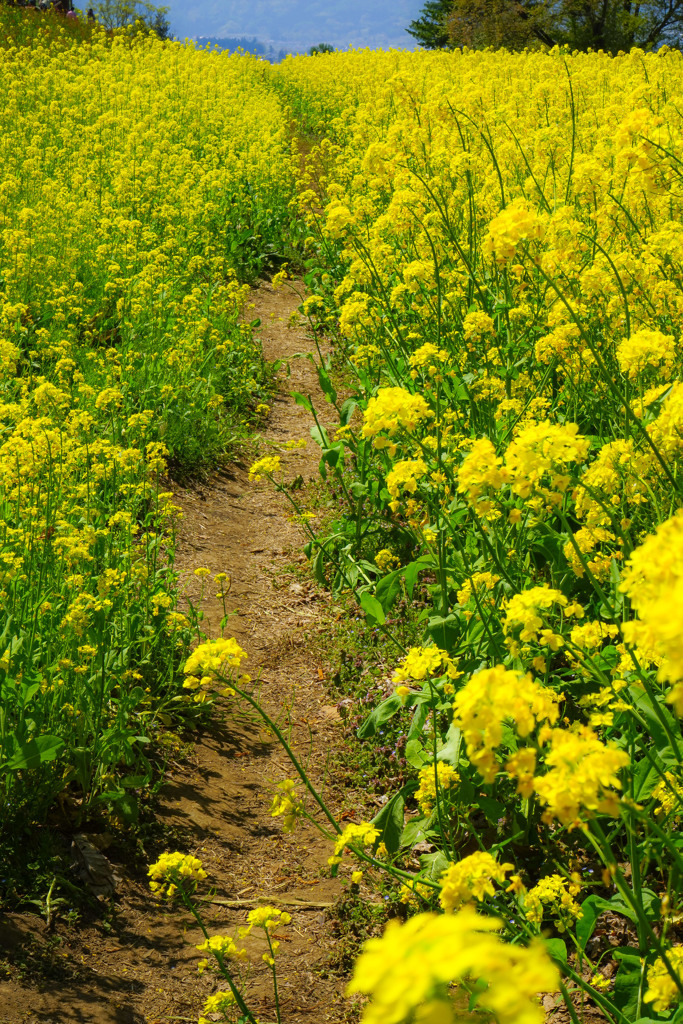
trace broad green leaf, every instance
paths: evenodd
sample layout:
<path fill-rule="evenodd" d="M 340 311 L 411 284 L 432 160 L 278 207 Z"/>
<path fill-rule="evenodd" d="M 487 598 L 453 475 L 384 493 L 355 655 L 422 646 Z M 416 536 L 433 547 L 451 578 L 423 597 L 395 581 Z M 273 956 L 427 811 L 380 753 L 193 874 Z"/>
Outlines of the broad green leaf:
<path fill-rule="evenodd" d="M 582 949 L 584 949 L 594 930 L 598 917 L 603 913 L 606 908 L 607 901 L 600 897 L 595 895 L 590 895 L 581 903 L 582 917 L 577 920 L 576 927 L 576 936 Z"/>
<path fill-rule="evenodd" d="M 320 427 L 316 424 L 311 427 L 309 432 L 311 437 L 321 448 L 326 449 L 330 447 L 329 437 L 326 430 Z"/>
<path fill-rule="evenodd" d="M 449 862 L 445 855 L 440 850 L 433 853 L 421 855 L 420 860 L 421 869 L 430 880 L 439 881 L 444 872 L 449 867 Z"/>
<path fill-rule="evenodd" d="M 563 963 L 567 963 L 567 947 L 565 941 L 559 938 L 551 938 L 545 940 L 545 945 L 551 957 L 556 961 Z"/>
<path fill-rule="evenodd" d="M 322 548 L 319 548 L 314 555 L 311 565 L 312 572 L 316 580 L 323 586 L 327 586 L 327 582 L 324 571 L 324 552 Z"/>
<path fill-rule="evenodd" d="M 490 797 L 482 796 L 476 798 L 477 804 L 491 825 L 496 825 L 501 818 L 505 816 L 506 808 L 504 804 Z"/>
<path fill-rule="evenodd" d="M 317 372 L 321 388 L 327 400 L 332 404 L 336 404 L 337 398 L 337 393 L 325 369 L 321 366 L 317 366 Z"/>
<path fill-rule="evenodd" d="M 421 694 L 407 699 L 412 700 L 415 708 L 407 735 L 408 740 L 418 739 L 422 736 L 425 723 L 430 712 L 428 695 Z"/>
<path fill-rule="evenodd" d="M 419 572 L 433 564 L 433 559 L 430 554 L 414 561 L 405 566 L 402 570 L 404 577 L 406 589 L 409 596 L 412 599 L 414 588 L 418 578 Z"/>
<path fill-rule="evenodd" d="M 401 709 L 401 700 L 399 696 L 394 694 L 388 698 L 372 711 L 358 730 L 357 735 L 360 739 L 365 739 L 375 734 L 381 726 L 393 716 L 397 711 Z"/>
<path fill-rule="evenodd" d="M 433 830 L 429 828 L 429 823 L 431 819 L 426 819 L 421 815 L 407 822 L 401 836 L 400 845 L 403 847 L 412 847 L 419 843 L 438 838 L 438 834 Z"/>
<path fill-rule="evenodd" d="M 55 759 L 64 747 L 64 741 L 58 737 L 47 735 L 41 735 L 22 743 L 17 743 L 14 753 L 10 759 L 5 763 L 4 768 L 11 770 L 31 770 L 39 767 L 41 763 Z"/>
<path fill-rule="evenodd" d="M 437 760 L 447 762 L 456 768 L 459 762 L 462 737 L 462 732 L 457 726 L 451 725 L 446 736 L 446 740 L 437 753 Z"/>
<path fill-rule="evenodd" d="M 385 614 L 381 604 L 376 598 L 365 590 L 359 597 L 361 608 L 365 613 L 370 626 L 375 623 L 384 624 L 385 620 Z"/>
<path fill-rule="evenodd" d="M 628 1019 L 635 1016 L 637 1009 L 642 976 L 645 970 L 645 966 L 637 952 L 633 954 L 619 954 L 616 949 L 613 956 L 621 962 L 614 983 L 613 1001 L 615 1005 Z"/>
<path fill-rule="evenodd" d="M 313 412 L 313 406 L 311 400 L 302 394 L 297 392 L 292 392 L 291 396 L 294 400 L 296 404 L 302 407 L 312 414 Z"/>
<path fill-rule="evenodd" d="M 346 426 L 350 421 L 358 405 L 358 403 L 353 399 L 350 398 L 345 400 L 341 408 L 340 419 L 340 426 Z"/>
<path fill-rule="evenodd" d="M 399 851 L 404 822 L 405 798 L 402 790 L 395 794 L 372 820 L 372 824 L 381 831 L 376 844 L 384 842 L 389 854 L 394 855 Z"/>
<path fill-rule="evenodd" d="M 420 740 L 416 738 L 412 738 L 407 741 L 405 749 L 405 757 L 407 762 L 413 767 L 417 769 L 421 768 L 430 761 L 430 755 L 426 752 L 424 747 Z"/>
<path fill-rule="evenodd" d="M 386 612 L 391 608 L 400 592 L 400 580 L 401 570 L 395 570 L 384 577 L 379 581 L 375 589 L 375 596 L 382 606 L 383 610 Z"/>
<path fill-rule="evenodd" d="M 321 461 L 326 463 L 334 468 L 338 465 L 340 459 L 343 455 L 343 446 L 339 445 L 334 445 L 323 450 Z"/>
<path fill-rule="evenodd" d="M 460 623 L 458 619 L 455 615 L 451 614 L 447 617 L 435 616 L 430 617 L 427 629 L 428 633 L 437 645 L 448 652 L 454 649 L 460 630 Z"/>

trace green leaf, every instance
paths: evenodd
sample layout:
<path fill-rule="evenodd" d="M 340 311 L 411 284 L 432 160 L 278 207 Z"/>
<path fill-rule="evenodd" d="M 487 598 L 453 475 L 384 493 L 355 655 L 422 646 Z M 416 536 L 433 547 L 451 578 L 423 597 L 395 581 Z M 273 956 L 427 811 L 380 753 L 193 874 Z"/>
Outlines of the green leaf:
<path fill-rule="evenodd" d="M 40 683 L 26 684 L 20 684 L 22 702 L 25 708 L 31 700 L 34 695 L 40 690 Z"/>
<path fill-rule="evenodd" d="M 101 795 L 101 801 L 114 804 L 117 812 L 126 824 L 133 824 L 138 820 L 139 812 L 138 803 L 136 799 L 132 794 L 121 791 L 111 791 Z"/>
<path fill-rule="evenodd" d="M 484 814 L 490 824 L 495 825 L 505 814 L 506 808 L 504 804 L 490 797 L 482 796 L 477 798 L 476 802 L 480 809 Z"/>
<path fill-rule="evenodd" d="M 412 819 L 406 824 L 401 836 L 400 843 L 401 847 L 413 847 L 420 842 L 429 841 L 433 838 L 437 838 L 438 834 L 428 827 L 431 819 L 425 819 L 422 815 Z"/>
<path fill-rule="evenodd" d="M 613 1001 L 615 1005 L 628 1018 L 634 1017 L 637 1010 L 641 979 L 645 966 L 641 961 L 640 955 L 636 952 L 627 954 L 615 950 L 613 954 L 615 958 L 621 962 L 614 983 Z"/>
<path fill-rule="evenodd" d="M 665 769 L 658 757 L 653 764 L 648 758 L 642 758 L 637 764 L 633 773 L 633 797 L 638 802 L 648 799 L 663 774 Z"/>
<path fill-rule="evenodd" d="M 316 424 L 310 428 L 309 432 L 311 437 L 321 448 L 326 449 L 330 447 L 329 437 L 326 430 L 320 427 Z"/>
<path fill-rule="evenodd" d="M 567 963 L 567 947 L 565 941 L 559 938 L 551 938 L 545 940 L 545 945 L 550 955 L 556 962 Z"/>
<path fill-rule="evenodd" d="M 584 949 L 593 932 L 598 918 L 603 912 L 608 911 L 622 915 L 633 923 L 637 923 L 637 916 L 631 906 L 625 902 L 621 894 L 616 893 L 608 900 L 596 895 L 589 895 L 581 905 L 584 916 L 578 920 L 576 926 L 576 934 L 580 945 Z M 652 916 L 653 906 L 653 899 L 659 907 L 659 899 L 651 890 L 643 889 L 641 895 L 643 908 L 648 916 Z"/>
<path fill-rule="evenodd" d="M 422 736 L 424 725 L 431 710 L 428 698 L 430 694 L 421 694 L 408 698 L 407 702 L 412 701 L 414 705 L 415 709 L 412 716 L 412 720 L 407 735 L 407 740 L 418 739 Z"/>
<path fill-rule="evenodd" d="M 401 570 L 403 572 L 406 589 L 410 598 L 412 599 L 414 588 L 418 578 L 419 572 L 424 569 L 433 564 L 433 559 L 431 555 L 426 555 L 410 563 Z"/>
<path fill-rule="evenodd" d="M 361 607 L 365 614 L 369 624 L 374 625 L 375 623 L 384 624 L 385 620 L 385 614 L 381 604 L 376 598 L 366 591 L 361 593 L 359 598 Z"/>
<path fill-rule="evenodd" d="M 383 610 L 386 612 L 391 608 L 400 592 L 400 580 L 401 570 L 396 570 L 383 577 L 378 583 L 375 590 L 375 596 L 382 606 Z"/>
<path fill-rule="evenodd" d="M 120 785 L 125 789 L 135 789 L 144 788 L 150 780 L 150 774 L 139 774 L 137 775 L 132 775 L 124 777 L 120 781 Z"/>
<path fill-rule="evenodd" d="M 597 920 L 600 915 L 606 908 L 607 901 L 600 897 L 595 895 L 590 895 L 581 903 L 582 917 L 577 920 L 576 927 L 576 935 L 582 949 L 585 949 L 587 943 L 593 933 Z"/>
<path fill-rule="evenodd" d="M 390 855 L 396 854 L 400 847 L 404 823 L 405 797 L 402 789 L 393 796 L 374 818 L 371 823 L 381 831 L 376 844 L 384 842 Z"/>
<path fill-rule="evenodd" d="M 654 710 L 649 695 L 635 686 L 629 686 L 628 693 L 631 699 L 647 722 L 649 732 L 658 752 L 669 748 L 668 736 L 660 721 L 660 716 L 667 721 L 671 733 L 676 734 L 678 726 L 676 721 L 664 704 L 663 700 L 658 700 L 659 714 Z"/>
<path fill-rule="evenodd" d="M 10 770 L 32 770 L 38 768 L 42 762 L 54 760 L 65 746 L 64 741 L 58 737 L 47 735 L 41 735 L 22 743 L 17 743 L 15 751 L 11 758 L 7 761 L 3 767 Z"/>
<path fill-rule="evenodd" d="M 324 449 L 322 455 L 321 461 L 333 467 L 336 467 L 343 456 L 343 446 L 339 444 Z"/>
<path fill-rule="evenodd" d="M 373 735 L 378 731 L 379 727 L 391 718 L 397 711 L 401 709 L 401 700 L 399 696 L 395 694 L 385 700 L 372 711 L 358 730 L 357 735 L 360 739 L 365 739 Z"/>
<path fill-rule="evenodd" d="M 321 388 L 327 400 L 332 404 L 336 404 L 337 398 L 337 393 L 333 386 L 328 374 L 322 366 L 317 366 L 317 372 Z"/>
<path fill-rule="evenodd" d="M 420 740 L 416 738 L 412 738 L 407 741 L 404 755 L 408 763 L 414 768 L 419 769 L 429 762 L 430 757 Z"/>
<path fill-rule="evenodd" d="M 462 738 L 462 732 L 457 726 L 451 725 L 449 729 L 444 743 L 437 753 L 437 760 L 441 761 L 445 761 L 457 768 L 459 761 Z"/>
<path fill-rule="evenodd" d="M 313 412 L 313 406 L 311 400 L 302 394 L 298 392 L 292 392 L 291 396 L 294 400 L 296 404 L 302 407 L 312 414 Z"/>
<path fill-rule="evenodd" d="M 314 555 L 311 567 L 315 579 L 323 586 L 327 586 L 327 582 L 324 571 L 324 552 L 322 548 L 319 548 Z"/>
<path fill-rule="evenodd" d="M 349 398 L 346 399 L 341 408 L 340 417 L 340 426 L 346 426 L 350 421 L 358 405 L 358 403 L 353 399 Z"/>
<path fill-rule="evenodd" d="M 424 854 L 420 856 L 420 863 L 422 871 L 429 880 L 438 881 L 449 866 L 449 862 L 445 855 L 440 850 L 430 854 Z"/>
<path fill-rule="evenodd" d="M 458 635 L 460 631 L 460 624 L 458 618 L 452 614 L 446 617 L 436 616 L 430 617 L 428 624 L 427 631 L 438 647 L 447 651 L 453 651 L 456 644 Z"/>

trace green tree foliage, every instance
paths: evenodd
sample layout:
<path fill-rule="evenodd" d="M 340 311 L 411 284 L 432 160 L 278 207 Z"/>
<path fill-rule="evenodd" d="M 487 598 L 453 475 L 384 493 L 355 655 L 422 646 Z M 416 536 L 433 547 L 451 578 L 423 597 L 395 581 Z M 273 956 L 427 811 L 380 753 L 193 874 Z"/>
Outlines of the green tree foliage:
<path fill-rule="evenodd" d="M 144 0 L 101 0 L 101 2 L 93 4 L 92 8 L 97 21 L 107 29 L 126 27 L 140 21 L 147 30 L 155 32 L 162 40 L 170 37 L 170 23 L 167 16 L 169 11 L 168 7 L 155 5 Z"/>
<path fill-rule="evenodd" d="M 556 38 L 558 22 L 554 22 L 550 9 L 568 5 L 574 0 L 560 0 L 556 4 L 545 0 L 449 0 L 449 13 L 446 24 L 449 45 L 456 47 L 466 46 L 472 49 L 505 47 L 514 50 L 542 45 L 552 46 L 559 42 L 568 42 L 566 38 Z"/>
<path fill-rule="evenodd" d="M 634 47 L 649 49 L 665 44 L 679 47 L 683 39 L 683 0 L 542 0 L 427 0 L 418 19 L 407 30 L 426 49 L 466 46 L 475 49 L 489 47 L 517 50 L 527 47 L 564 45 L 581 50 L 627 51 Z"/>
<path fill-rule="evenodd" d="M 334 47 L 329 44 L 325 43 L 321 43 L 311 47 L 308 52 L 309 55 L 314 55 L 326 53 L 330 53 L 334 52 Z"/>
<path fill-rule="evenodd" d="M 417 40 L 420 46 L 426 49 L 435 49 L 444 48 L 450 45 L 449 34 L 447 26 L 447 21 L 451 12 L 452 0 L 427 0 L 422 10 L 421 16 L 410 23 L 406 31 Z"/>

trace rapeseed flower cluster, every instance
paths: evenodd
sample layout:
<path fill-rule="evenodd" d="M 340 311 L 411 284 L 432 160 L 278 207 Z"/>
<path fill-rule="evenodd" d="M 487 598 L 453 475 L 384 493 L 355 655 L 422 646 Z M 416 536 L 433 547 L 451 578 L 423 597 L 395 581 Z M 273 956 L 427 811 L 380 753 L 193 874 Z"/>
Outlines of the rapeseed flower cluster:
<path fill-rule="evenodd" d="M 185 855 L 178 852 L 164 853 L 148 870 L 151 890 L 158 895 L 172 898 L 178 890 L 178 882 L 186 892 L 193 892 L 196 882 L 205 879 L 207 875 L 203 868 L 201 860 L 191 855 Z"/>
<path fill-rule="evenodd" d="M 511 863 L 499 863 L 489 852 L 481 851 L 465 857 L 455 864 L 450 864 L 440 879 L 441 891 L 438 899 L 444 912 L 451 913 L 465 904 L 474 900 L 481 901 L 487 896 L 495 895 L 494 881 L 500 884 L 506 883 L 506 875 L 514 869 Z"/>
<path fill-rule="evenodd" d="M 498 770 L 496 752 L 503 740 L 503 726 L 509 724 L 521 739 L 525 739 L 540 726 L 554 725 L 559 716 L 559 695 L 532 679 L 530 675 L 522 675 L 501 665 L 473 674 L 454 699 L 454 721 L 462 731 L 467 745 L 468 758 L 487 783 L 492 782 Z"/>
<path fill-rule="evenodd" d="M 359 824 L 352 823 L 346 826 L 335 840 L 334 853 L 328 860 L 328 865 L 333 866 L 341 862 L 344 850 L 351 846 L 357 846 L 361 848 L 370 848 L 374 846 L 380 835 L 380 830 L 371 823 L 364 822 Z"/>
<path fill-rule="evenodd" d="M 450 764 L 443 762 L 438 762 L 434 765 L 427 765 L 420 770 L 418 778 L 418 787 L 415 793 L 415 799 L 420 809 L 424 815 L 430 815 L 436 804 L 437 798 L 444 799 L 444 794 L 457 791 L 457 787 L 460 779 L 458 772 Z"/>
<path fill-rule="evenodd" d="M 612 745 L 605 745 L 589 727 L 584 726 L 574 730 L 555 728 L 550 733 L 550 748 L 545 756 L 546 774 L 535 780 L 534 789 L 546 807 L 544 817 L 546 821 L 558 820 L 563 825 L 581 827 L 583 818 L 586 814 L 598 813 L 616 816 L 619 809 L 618 791 L 623 788 L 618 773 L 630 763 L 628 754 Z"/>
<path fill-rule="evenodd" d="M 558 972 L 541 946 L 524 947 L 505 944 L 494 934 L 501 924 L 493 918 L 480 916 L 468 906 L 455 913 L 438 916 L 430 913 L 416 915 L 402 925 L 390 920 L 382 938 L 368 940 L 356 965 L 349 992 L 361 992 L 373 996 L 363 1012 L 363 1024 L 405 1024 L 416 1019 L 446 1024 L 454 1019 L 449 987 L 461 981 L 481 979 L 486 985 L 477 997 L 477 1005 L 494 1013 L 500 1024 L 541 1024 L 545 1013 L 535 997 L 537 993 L 556 989 Z"/>
<path fill-rule="evenodd" d="M 652 1009 L 657 1013 L 664 1013 L 673 1005 L 681 1001 L 681 993 L 662 958 L 656 959 L 648 971 L 647 977 L 648 987 L 643 998 L 645 1002 L 652 1004 Z M 680 976 L 683 971 L 683 947 L 679 946 L 667 950 L 667 957 L 671 966 Z"/>
<path fill-rule="evenodd" d="M 242 662 L 248 656 L 234 638 L 220 638 L 203 643 L 196 647 L 185 662 L 184 671 L 187 676 L 198 674 L 212 676 L 219 673 L 229 674 L 231 670 L 238 670 Z"/>
<path fill-rule="evenodd" d="M 409 680 L 420 681 L 432 676 L 436 676 L 446 673 L 452 676 L 455 670 L 453 662 L 445 651 L 435 646 L 411 647 L 408 652 L 393 674 L 393 682 L 399 683 Z"/>
<path fill-rule="evenodd" d="M 303 812 L 303 801 L 297 794 L 294 781 L 289 778 L 279 783 L 276 788 L 276 792 L 271 805 L 270 812 L 273 817 L 283 816 L 283 832 L 290 833 L 294 831 L 299 818 Z"/>
<path fill-rule="evenodd" d="M 249 480 L 257 482 L 261 480 L 265 475 L 270 477 L 280 469 L 281 461 L 279 456 L 266 456 L 253 463 L 249 471 Z"/>
<path fill-rule="evenodd" d="M 656 651 L 662 659 L 659 671 L 660 678 L 673 684 L 668 697 L 679 715 L 683 715 L 683 512 L 679 511 L 676 515 L 661 525 L 656 532 L 634 550 L 626 567 L 621 588 L 630 598 L 639 618 L 628 623 L 625 628 L 625 637 L 633 643 Z"/>
<path fill-rule="evenodd" d="M 420 422 L 432 415 L 431 411 L 424 398 L 399 387 L 384 388 L 374 397 L 369 400 L 364 415 L 363 436 L 375 438 L 374 444 L 379 447 L 377 437 L 381 434 L 391 438 L 395 436 L 399 430 L 410 431 L 414 430 Z"/>
<path fill-rule="evenodd" d="M 220 1013 L 226 1015 L 233 1007 L 235 1003 L 235 996 L 230 990 L 225 990 L 214 993 L 208 997 L 204 1005 L 203 1013 L 198 1020 L 198 1024 L 211 1024 L 215 1018 L 206 1016 L 206 1015 Z"/>
<path fill-rule="evenodd" d="M 582 918 L 583 912 L 575 899 L 581 889 L 581 883 L 573 879 L 569 881 L 558 873 L 542 878 L 535 886 L 524 893 L 523 898 L 524 913 L 528 921 L 540 926 L 547 911 L 551 911 L 555 915 L 554 922 L 560 931 L 566 931 L 567 923 Z"/>

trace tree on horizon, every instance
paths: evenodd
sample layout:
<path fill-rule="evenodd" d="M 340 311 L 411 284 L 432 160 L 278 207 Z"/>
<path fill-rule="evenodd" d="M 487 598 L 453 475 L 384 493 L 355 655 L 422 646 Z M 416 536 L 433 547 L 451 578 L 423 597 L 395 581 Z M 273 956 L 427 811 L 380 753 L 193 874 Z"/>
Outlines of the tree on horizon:
<path fill-rule="evenodd" d="M 126 27 L 133 24 L 137 21 L 141 21 L 146 30 L 153 32 L 163 39 L 170 38 L 170 23 L 168 19 L 169 7 L 155 5 L 144 0 L 102 0 L 91 5 L 96 20 L 108 30 Z"/>
<path fill-rule="evenodd" d="M 412 22 L 407 30 L 425 49 L 466 47 L 476 49 L 504 47 L 513 50 L 561 45 L 580 50 L 602 50 L 614 54 L 634 48 L 655 49 L 664 44 L 679 48 L 683 39 L 683 0 L 427 0 L 418 19 Z"/>
<path fill-rule="evenodd" d="M 417 19 L 412 21 L 406 31 L 417 40 L 421 47 L 427 49 L 447 48 L 450 44 L 447 26 L 447 20 L 451 12 L 452 0 L 427 0 L 422 9 L 421 16 Z"/>

